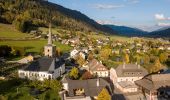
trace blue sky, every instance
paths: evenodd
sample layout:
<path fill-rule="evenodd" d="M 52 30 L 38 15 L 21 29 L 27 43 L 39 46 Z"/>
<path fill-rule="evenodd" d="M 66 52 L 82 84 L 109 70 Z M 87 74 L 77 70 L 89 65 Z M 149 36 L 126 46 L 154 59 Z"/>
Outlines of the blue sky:
<path fill-rule="evenodd" d="M 123 25 L 140 28 L 145 30 L 150 31 L 157 29 L 161 27 L 165 27 L 170 26 L 170 0 L 50 0 L 48 1 L 53 2 L 68 8 L 79 11 L 98 22 L 98 23 L 105 24 Z"/>

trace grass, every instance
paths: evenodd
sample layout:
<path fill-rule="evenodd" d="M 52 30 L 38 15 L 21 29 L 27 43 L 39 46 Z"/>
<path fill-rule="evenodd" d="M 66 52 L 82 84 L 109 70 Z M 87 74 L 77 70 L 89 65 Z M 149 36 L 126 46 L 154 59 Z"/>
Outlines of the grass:
<path fill-rule="evenodd" d="M 120 41 L 128 41 L 132 40 L 128 37 L 121 36 L 111 35 L 98 34 L 96 35 L 92 34 L 94 35 L 90 35 L 89 37 L 92 37 L 96 39 L 100 39 L 108 37 L 110 37 L 111 40 Z"/>
<path fill-rule="evenodd" d="M 12 25 L 4 24 L 0 24 L 0 38 L 3 38 L 1 37 L 6 38 L 20 38 L 29 37 L 33 37 L 31 35 L 17 31 Z"/>
<path fill-rule="evenodd" d="M 47 40 L 34 40 L 32 41 L 1 41 L 0 44 L 1 45 L 15 46 L 20 47 L 25 47 L 26 48 L 26 52 L 29 53 L 29 52 L 38 53 L 41 51 L 45 44 L 46 45 L 47 44 Z M 62 44 L 58 42 L 54 42 L 54 43 L 58 49 L 59 47 L 62 52 L 66 52 L 70 50 L 72 48 L 70 46 Z"/>

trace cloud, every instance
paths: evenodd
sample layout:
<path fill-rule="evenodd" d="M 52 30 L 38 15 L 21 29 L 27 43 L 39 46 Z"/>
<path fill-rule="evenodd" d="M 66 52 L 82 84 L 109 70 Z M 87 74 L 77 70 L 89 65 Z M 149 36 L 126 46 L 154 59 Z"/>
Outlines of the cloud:
<path fill-rule="evenodd" d="M 123 5 L 117 5 L 105 4 L 96 4 L 95 3 L 94 8 L 101 9 L 110 9 L 121 8 L 125 6 Z"/>
<path fill-rule="evenodd" d="M 113 24 L 115 23 L 111 20 L 97 20 L 96 22 L 103 25 L 106 24 Z"/>
<path fill-rule="evenodd" d="M 170 17 L 167 17 L 167 18 L 163 15 L 165 14 L 155 14 L 155 19 L 160 20 L 170 20 Z"/>
<path fill-rule="evenodd" d="M 164 27 L 170 26 L 170 23 L 159 23 L 156 25 Z"/>
<path fill-rule="evenodd" d="M 124 1 L 129 3 L 132 4 L 136 4 L 140 2 L 140 0 L 124 0 Z"/>

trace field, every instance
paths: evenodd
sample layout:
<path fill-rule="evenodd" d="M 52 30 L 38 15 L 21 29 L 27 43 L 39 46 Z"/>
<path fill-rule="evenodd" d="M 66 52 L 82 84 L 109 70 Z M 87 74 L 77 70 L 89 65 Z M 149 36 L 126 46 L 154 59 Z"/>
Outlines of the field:
<path fill-rule="evenodd" d="M 1 40 L 0 45 L 7 45 L 11 46 L 24 47 L 26 48 L 26 51 L 27 53 L 32 52 L 39 53 L 43 47 L 43 46 L 47 44 L 47 40 L 36 40 L 32 41 L 2 41 Z M 70 46 L 62 44 L 58 42 L 54 42 L 54 44 L 58 47 L 56 48 L 60 48 L 61 51 L 66 52 L 70 50 L 72 48 Z"/>
<path fill-rule="evenodd" d="M 11 25 L 4 24 L 0 24 L 0 38 L 20 38 L 29 37 L 33 37 L 31 35 L 24 33 L 22 33 L 18 31 Z"/>
<path fill-rule="evenodd" d="M 110 37 L 111 40 L 120 41 L 131 41 L 131 38 L 122 36 L 110 35 L 96 34 L 98 35 L 91 35 L 88 37 L 94 37 L 92 38 L 99 39 L 109 37 Z"/>

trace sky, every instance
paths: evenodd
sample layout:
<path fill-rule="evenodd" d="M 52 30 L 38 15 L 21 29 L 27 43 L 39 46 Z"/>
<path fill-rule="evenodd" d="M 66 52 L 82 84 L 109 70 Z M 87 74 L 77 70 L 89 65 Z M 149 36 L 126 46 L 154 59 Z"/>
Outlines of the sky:
<path fill-rule="evenodd" d="M 70 9 L 79 11 L 97 22 L 101 24 L 106 24 L 121 25 L 139 28 L 144 30 L 147 31 L 152 31 L 158 29 L 162 27 L 170 27 L 170 0 L 49 0 L 49 1 L 63 6 Z"/>

